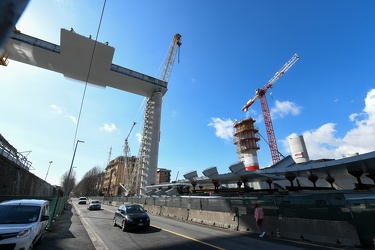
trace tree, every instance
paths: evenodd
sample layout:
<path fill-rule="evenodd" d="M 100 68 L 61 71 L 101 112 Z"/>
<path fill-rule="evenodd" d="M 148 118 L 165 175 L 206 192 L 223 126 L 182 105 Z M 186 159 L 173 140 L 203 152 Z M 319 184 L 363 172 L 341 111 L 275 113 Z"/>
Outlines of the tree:
<path fill-rule="evenodd" d="M 100 194 L 101 194 L 101 182 L 103 175 L 103 170 L 98 166 L 96 166 L 91 169 L 84 175 L 82 179 L 77 185 L 74 190 L 74 193 L 80 196 L 96 196 Z"/>
<path fill-rule="evenodd" d="M 62 189 L 65 193 L 66 189 L 67 191 L 66 187 L 69 186 L 69 190 L 72 191 L 76 183 L 76 172 L 74 171 L 71 172 L 70 180 L 68 180 L 69 171 L 67 171 L 61 176 L 60 181 Z M 70 194 L 65 194 L 68 195 Z"/>

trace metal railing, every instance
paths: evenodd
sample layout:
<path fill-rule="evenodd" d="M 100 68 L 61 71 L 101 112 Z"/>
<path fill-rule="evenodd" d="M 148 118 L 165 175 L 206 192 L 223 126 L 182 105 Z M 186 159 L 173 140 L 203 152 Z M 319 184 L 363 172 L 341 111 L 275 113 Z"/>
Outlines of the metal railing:
<path fill-rule="evenodd" d="M 0 155 L 12 162 L 16 164 L 16 165 L 25 169 L 29 171 L 32 167 L 32 162 L 28 161 L 26 157 L 16 150 L 0 133 Z"/>
<path fill-rule="evenodd" d="M 60 53 L 60 46 L 34 37 L 28 36 L 30 35 L 23 34 L 19 32 L 14 32 L 10 38 L 34 46 L 50 51 L 61 54 Z"/>

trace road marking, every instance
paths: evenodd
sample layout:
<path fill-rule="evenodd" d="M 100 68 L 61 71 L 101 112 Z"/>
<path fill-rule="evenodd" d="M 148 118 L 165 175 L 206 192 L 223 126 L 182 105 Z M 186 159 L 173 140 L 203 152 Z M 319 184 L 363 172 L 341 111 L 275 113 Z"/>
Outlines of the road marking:
<path fill-rule="evenodd" d="M 151 226 L 167 232 L 180 236 L 184 238 L 192 240 L 197 242 L 211 247 L 216 249 L 225 250 L 224 248 L 221 248 L 217 246 L 204 242 L 199 240 L 182 234 L 172 231 L 166 229 L 153 225 L 151 225 Z"/>
<path fill-rule="evenodd" d="M 71 202 L 76 211 L 76 212 L 81 220 L 81 221 L 89 236 L 96 250 L 109 250 L 109 249 L 105 244 L 101 238 L 97 235 L 91 226 L 87 221 L 82 215 L 81 212 L 76 206 L 73 202 Z"/>

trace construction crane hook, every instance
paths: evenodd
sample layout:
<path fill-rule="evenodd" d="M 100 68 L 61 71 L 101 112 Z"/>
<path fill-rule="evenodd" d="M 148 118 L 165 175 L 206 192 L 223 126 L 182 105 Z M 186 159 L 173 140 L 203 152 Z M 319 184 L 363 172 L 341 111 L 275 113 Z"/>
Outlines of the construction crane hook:
<path fill-rule="evenodd" d="M 175 36 L 177 47 L 178 45 L 178 63 L 180 63 L 180 47 L 182 44 L 181 40 L 181 36 L 178 32 Z"/>

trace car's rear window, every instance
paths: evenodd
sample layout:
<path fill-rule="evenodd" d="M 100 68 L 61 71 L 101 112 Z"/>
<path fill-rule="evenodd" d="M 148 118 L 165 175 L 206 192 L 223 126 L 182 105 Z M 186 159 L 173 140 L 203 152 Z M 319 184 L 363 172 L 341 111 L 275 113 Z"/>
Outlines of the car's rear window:
<path fill-rule="evenodd" d="M 32 223 L 38 221 L 40 212 L 40 208 L 39 206 L 14 205 L 4 205 L 0 206 L 0 224 L 23 224 Z"/>
<path fill-rule="evenodd" d="M 131 205 L 133 206 L 126 206 L 126 211 L 128 214 L 139 213 L 143 213 L 145 212 L 143 208 L 141 206 L 135 205 Z"/>

